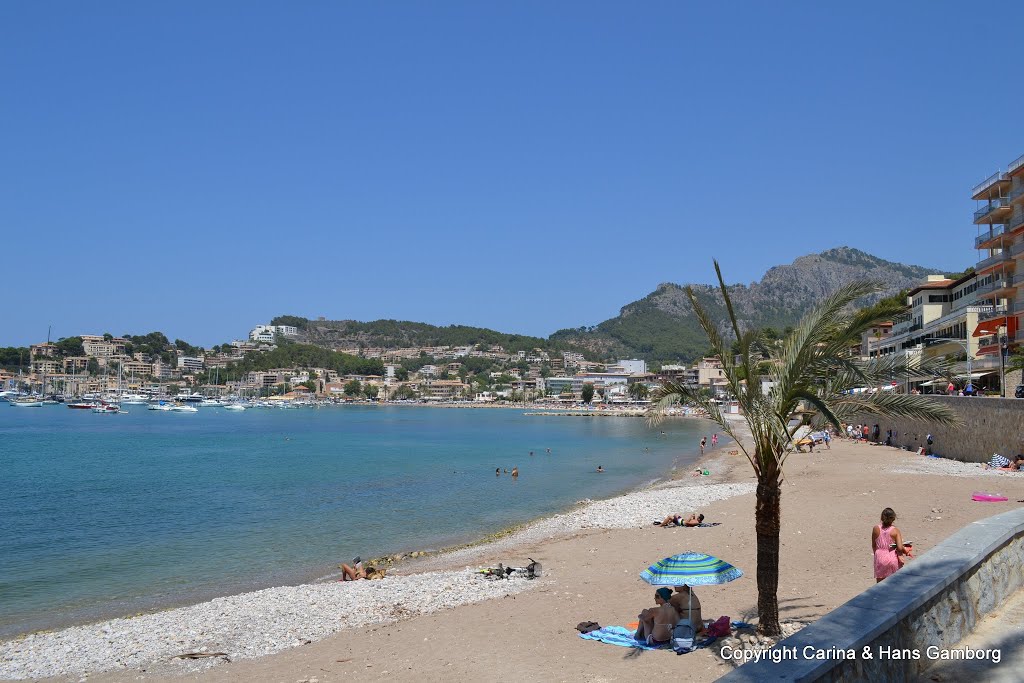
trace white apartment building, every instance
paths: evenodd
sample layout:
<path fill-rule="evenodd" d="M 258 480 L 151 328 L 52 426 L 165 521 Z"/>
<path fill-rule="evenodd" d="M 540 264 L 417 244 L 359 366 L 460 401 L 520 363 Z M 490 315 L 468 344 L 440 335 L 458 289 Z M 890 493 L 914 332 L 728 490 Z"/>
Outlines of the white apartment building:
<path fill-rule="evenodd" d="M 249 340 L 258 342 L 272 343 L 278 335 L 288 338 L 294 338 L 298 336 L 298 328 L 294 326 L 280 325 L 257 325 L 249 332 Z"/>
<path fill-rule="evenodd" d="M 972 198 L 978 202 L 978 207 L 973 216 L 973 221 L 979 228 L 973 245 L 979 250 L 979 260 L 975 267 L 979 279 L 986 278 L 986 285 L 980 285 L 977 294 L 978 303 L 991 307 L 979 315 L 978 324 L 969 335 L 978 339 L 979 355 L 997 357 L 1001 350 L 1009 351 L 1024 341 L 1021 319 L 1024 308 L 1024 154 L 1010 163 L 1005 172 L 997 171 L 972 189 Z"/>
<path fill-rule="evenodd" d="M 204 357 L 194 357 L 179 355 L 177 358 L 177 368 L 189 372 L 198 372 L 202 370 L 204 366 Z"/>

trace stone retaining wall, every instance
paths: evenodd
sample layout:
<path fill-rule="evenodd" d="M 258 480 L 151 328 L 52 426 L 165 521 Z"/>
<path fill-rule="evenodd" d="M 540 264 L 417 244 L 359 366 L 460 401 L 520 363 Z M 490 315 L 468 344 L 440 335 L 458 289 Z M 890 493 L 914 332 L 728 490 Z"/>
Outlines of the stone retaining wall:
<path fill-rule="evenodd" d="M 882 682 L 915 680 L 934 662 L 925 656 L 928 646 L 951 649 L 974 629 L 976 623 L 1024 585 L 1024 509 L 1019 509 L 970 524 L 894 574 L 773 647 L 779 662 L 767 660 L 745 664 L 719 680 L 728 683 L 776 680 L 845 682 L 860 681 Z M 830 648 L 844 652 L 826 659 L 813 659 L 805 655 Z M 892 650 L 918 651 L 920 658 L 893 659 Z"/>
<path fill-rule="evenodd" d="M 959 428 L 951 428 L 901 419 L 878 418 L 873 416 L 863 418 L 870 425 L 879 424 L 883 442 L 888 428 L 894 431 L 893 445 L 914 450 L 926 446 L 926 436 L 930 433 L 933 437 L 932 453 L 948 458 L 968 462 L 987 462 L 995 452 L 1009 457 L 1024 452 L 1024 399 L 976 397 L 934 396 L 934 400 L 949 404 L 954 408 L 965 424 Z"/>

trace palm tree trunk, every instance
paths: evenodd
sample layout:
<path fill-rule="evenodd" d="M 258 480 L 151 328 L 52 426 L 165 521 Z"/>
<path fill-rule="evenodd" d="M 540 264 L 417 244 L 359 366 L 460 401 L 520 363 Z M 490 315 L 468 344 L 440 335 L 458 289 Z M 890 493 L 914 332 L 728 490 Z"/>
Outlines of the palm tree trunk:
<path fill-rule="evenodd" d="M 781 633 L 777 593 L 779 574 L 781 493 L 777 471 L 761 472 L 756 491 L 755 526 L 757 546 L 757 566 L 756 571 L 758 595 L 758 632 L 763 635 L 776 636 Z"/>

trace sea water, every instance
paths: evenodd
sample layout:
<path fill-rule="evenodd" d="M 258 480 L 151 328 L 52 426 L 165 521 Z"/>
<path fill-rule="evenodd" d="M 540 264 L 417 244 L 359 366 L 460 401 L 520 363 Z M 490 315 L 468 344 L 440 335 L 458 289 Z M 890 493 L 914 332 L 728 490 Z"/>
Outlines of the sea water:
<path fill-rule="evenodd" d="M 476 539 L 511 525 L 563 510 L 580 499 L 605 497 L 642 484 L 695 461 L 698 439 L 713 428 L 706 421 L 668 420 L 653 428 L 640 418 L 532 416 L 515 409 L 449 409 L 418 407 L 346 406 L 288 410 L 255 408 L 240 413 L 204 407 L 197 414 L 149 411 L 143 406 L 127 406 L 129 414 L 105 415 L 58 406 L 15 410 L 0 402 L 0 637 L 191 602 L 268 586 L 302 582 L 326 576 L 340 562 L 405 551 L 432 549 Z M 518 480 L 503 472 L 518 466 Z"/>

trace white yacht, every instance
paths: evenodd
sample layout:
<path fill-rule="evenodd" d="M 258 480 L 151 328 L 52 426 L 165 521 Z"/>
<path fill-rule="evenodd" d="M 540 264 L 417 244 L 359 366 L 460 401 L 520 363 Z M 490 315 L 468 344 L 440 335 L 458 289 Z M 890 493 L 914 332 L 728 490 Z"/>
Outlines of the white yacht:
<path fill-rule="evenodd" d="M 177 412 L 198 413 L 199 409 L 191 405 L 183 404 L 175 404 L 169 409 L 173 412 Z"/>
<path fill-rule="evenodd" d="M 208 398 L 203 400 L 198 403 L 198 407 L 223 407 L 224 403 L 217 399 L 210 399 Z"/>
<path fill-rule="evenodd" d="M 237 411 L 243 411 L 247 409 L 243 404 L 239 403 L 232 403 L 224 406 L 226 410 Z"/>
<path fill-rule="evenodd" d="M 120 401 L 122 404 L 141 405 L 145 405 L 147 402 L 147 396 L 140 394 L 125 393 L 120 397 Z"/>
<path fill-rule="evenodd" d="M 43 401 L 29 397 L 10 400 L 10 405 L 16 407 L 43 407 Z"/>

